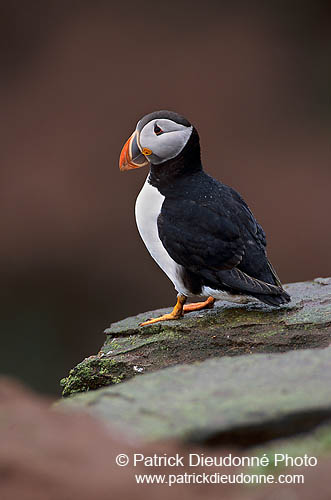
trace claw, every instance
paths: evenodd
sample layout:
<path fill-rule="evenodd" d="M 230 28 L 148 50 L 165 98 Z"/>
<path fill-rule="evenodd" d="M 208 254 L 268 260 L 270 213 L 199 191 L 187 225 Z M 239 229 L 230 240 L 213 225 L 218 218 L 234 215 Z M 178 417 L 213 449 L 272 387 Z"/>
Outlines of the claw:
<path fill-rule="evenodd" d="M 184 305 L 183 309 L 184 313 L 200 310 L 213 308 L 215 302 L 214 298 L 210 296 L 203 302 L 192 303 L 190 304 Z"/>
<path fill-rule="evenodd" d="M 155 318 L 152 318 L 146 321 L 139 324 L 139 326 L 144 326 L 156 323 L 161 321 L 176 320 L 181 318 L 183 316 L 181 315 L 174 315 L 171 313 Z"/>
<path fill-rule="evenodd" d="M 181 295 L 178 295 L 177 300 L 177 302 L 171 313 L 165 314 L 161 316 L 156 318 L 152 318 L 146 321 L 139 324 L 139 326 L 144 326 L 152 324 L 163 321 L 173 320 L 177 320 L 181 318 L 183 315 L 183 308 L 186 301 L 186 297 Z"/>

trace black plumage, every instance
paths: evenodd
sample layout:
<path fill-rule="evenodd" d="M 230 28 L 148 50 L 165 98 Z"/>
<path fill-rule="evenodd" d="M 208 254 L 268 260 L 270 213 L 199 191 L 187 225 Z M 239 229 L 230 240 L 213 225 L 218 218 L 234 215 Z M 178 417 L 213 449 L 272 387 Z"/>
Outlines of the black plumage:
<path fill-rule="evenodd" d="M 151 165 L 149 182 L 158 189 L 165 198 L 157 221 L 159 236 L 166 250 L 173 260 L 185 268 L 182 278 L 193 295 L 200 295 L 203 286 L 236 294 L 251 295 L 268 304 L 276 306 L 289 302 L 290 298 L 282 287 L 279 279 L 267 258 L 265 234 L 242 197 L 232 188 L 216 180 L 204 172 L 201 164 L 199 138 L 197 131 L 194 127 L 189 140 L 178 156 L 159 165 Z"/>

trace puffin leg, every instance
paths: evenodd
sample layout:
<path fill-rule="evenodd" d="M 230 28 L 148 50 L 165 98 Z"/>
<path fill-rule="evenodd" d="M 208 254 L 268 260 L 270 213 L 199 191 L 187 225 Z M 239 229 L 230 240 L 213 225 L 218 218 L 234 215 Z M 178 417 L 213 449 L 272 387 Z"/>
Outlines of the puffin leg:
<path fill-rule="evenodd" d="M 177 302 L 173 309 L 172 313 L 165 314 L 159 317 L 148 320 L 139 324 L 139 326 L 144 326 L 156 323 L 162 321 L 173 320 L 180 319 L 183 315 L 183 308 L 185 303 L 187 299 L 185 295 L 178 294 L 177 298 Z"/>
<path fill-rule="evenodd" d="M 193 311 L 196 311 L 204 309 L 208 309 L 213 307 L 215 302 L 215 298 L 211 296 L 210 296 L 203 302 L 192 303 L 190 304 L 184 305 L 183 311 L 185 313 Z"/>

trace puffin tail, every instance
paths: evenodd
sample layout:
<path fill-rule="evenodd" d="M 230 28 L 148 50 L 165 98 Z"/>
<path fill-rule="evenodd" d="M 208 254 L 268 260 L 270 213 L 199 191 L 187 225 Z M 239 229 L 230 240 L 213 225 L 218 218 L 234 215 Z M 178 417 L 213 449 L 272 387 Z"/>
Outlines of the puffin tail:
<path fill-rule="evenodd" d="M 267 304 L 276 307 L 289 303 L 291 299 L 290 295 L 283 289 L 281 288 L 282 291 L 277 295 L 270 295 L 256 294 L 252 294 L 254 297 Z"/>
<path fill-rule="evenodd" d="M 279 279 L 275 280 L 277 284 L 271 284 L 252 277 L 237 268 L 232 268 L 234 269 L 218 272 L 218 276 L 226 287 L 229 287 L 233 293 L 238 293 L 250 295 L 269 305 L 278 307 L 291 301 L 290 295 L 282 288 Z"/>
<path fill-rule="evenodd" d="M 263 295 L 261 294 L 253 295 L 261 301 L 269 305 L 277 307 L 284 304 L 288 303 L 291 299 L 289 294 L 283 289 L 281 282 L 277 274 L 270 261 L 268 259 L 267 263 L 273 279 L 274 285 L 278 287 L 280 291 L 278 295 Z"/>

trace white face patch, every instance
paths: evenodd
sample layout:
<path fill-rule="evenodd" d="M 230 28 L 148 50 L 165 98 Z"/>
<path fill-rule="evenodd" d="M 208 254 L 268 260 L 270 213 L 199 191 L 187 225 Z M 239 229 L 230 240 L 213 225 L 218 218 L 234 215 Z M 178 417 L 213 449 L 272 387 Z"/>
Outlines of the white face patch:
<path fill-rule="evenodd" d="M 141 150 L 145 148 L 152 151 L 152 154 L 146 156 L 151 163 L 155 164 L 159 164 L 175 157 L 181 152 L 187 143 L 194 127 L 188 127 L 177 123 L 168 119 L 154 119 L 146 124 L 140 133 L 139 141 Z M 159 133 L 159 129 L 161 129 L 161 133 Z"/>

